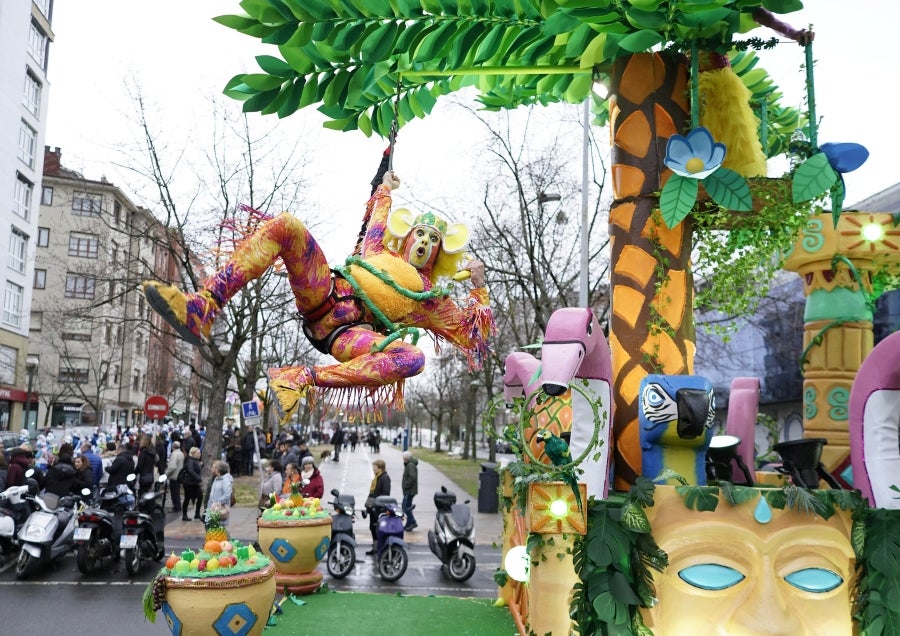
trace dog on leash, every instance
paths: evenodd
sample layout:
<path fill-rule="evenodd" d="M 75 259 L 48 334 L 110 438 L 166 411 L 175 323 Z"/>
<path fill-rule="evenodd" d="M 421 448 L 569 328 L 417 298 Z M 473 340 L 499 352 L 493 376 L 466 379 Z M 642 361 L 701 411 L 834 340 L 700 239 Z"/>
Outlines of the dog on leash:
<path fill-rule="evenodd" d="M 320 452 L 320 462 L 324 461 L 328 459 L 332 456 L 332 451 L 327 449 Z"/>

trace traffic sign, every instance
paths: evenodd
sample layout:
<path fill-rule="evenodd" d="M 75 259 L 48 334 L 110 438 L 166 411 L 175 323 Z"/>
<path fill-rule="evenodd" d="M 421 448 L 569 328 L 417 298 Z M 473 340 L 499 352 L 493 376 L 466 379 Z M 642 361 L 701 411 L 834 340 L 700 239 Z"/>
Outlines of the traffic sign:
<path fill-rule="evenodd" d="M 246 402 L 242 402 L 242 409 L 243 415 L 245 419 L 252 418 L 256 418 L 260 417 L 259 407 L 257 402 L 253 401 L 248 401 Z"/>
<path fill-rule="evenodd" d="M 146 399 L 144 407 L 146 417 L 153 420 L 160 420 L 168 414 L 169 410 L 169 403 L 165 397 L 158 395 L 152 395 Z"/>

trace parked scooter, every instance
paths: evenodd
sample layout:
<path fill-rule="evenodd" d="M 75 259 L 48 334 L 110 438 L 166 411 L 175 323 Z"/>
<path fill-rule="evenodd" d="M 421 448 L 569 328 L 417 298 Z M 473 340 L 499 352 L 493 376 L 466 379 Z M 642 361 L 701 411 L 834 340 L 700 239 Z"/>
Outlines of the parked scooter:
<path fill-rule="evenodd" d="M 165 556 L 164 538 L 165 514 L 162 503 L 167 493 L 167 478 L 163 473 L 158 479 L 152 490 L 139 494 L 135 507 L 124 512 L 123 519 L 123 532 L 120 541 L 126 568 L 129 575 L 135 575 L 140 569 L 143 561 L 159 561 Z"/>
<path fill-rule="evenodd" d="M 119 539 L 123 531 L 123 517 L 125 512 L 134 501 L 131 491 L 119 493 L 116 489 L 100 491 L 96 498 L 91 501 L 91 505 L 80 512 L 78 516 L 78 526 L 75 530 L 74 537 L 77 567 L 81 573 L 88 574 L 101 565 L 103 558 L 110 557 L 117 561 L 120 555 Z M 81 491 L 83 496 L 88 497 L 92 492 L 86 488 Z"/>
<path fill-rule="evenodd" d="M 400 506 L 395 498 L 387 496 L 378 496 L 375 500 L 375 509 L 378 513 L 376 558 L 380 574 L 383 580 L 390 582 L 398 580 L 406 571 L 408 564 L 408 557 L 403 539 L 404 535 L 404 517 Z"/>
<path fill-rule="evenodd" d="M 338 579 L 346 577 L 353 570 L 356 560 L 355 552 L 356 544 L 353 527 L 354 519 L 355 499 L 353 495 L 341 495 L 338 489 L 331 489 L 331 493 L 335 499 L 331 502 L 335 512 L 332 516 L 332 534 L 326 561 L 328 571 L 331 576 Z"/>
<path fill-rule="evenodd" d="M 462 582 L 467 580 L 475 573 L 476 564 L 474 548 L 474 521 L 467 501 L 463 504 L 457 504 L 455 494 L 442 485 L 441 491 L 434 493 L 434 502 L 437 509 L 434 530 L 429 530 L 428 535 L 429 548 L 442 561 L 442 570 L 454 581 Z"/>
<path fill-rule="evenodd" d="M 0 494 L 0 564 L 8 557 L 19 550 L 18 532 L 25 521 L 33 510 L 33 504 L 25 498 L 29 493 L 33 495 L 38 493 L 38 483 L 32 478 L 27 480 L 25 484 L 18 486 L 11 486 Z"/>
<path fill-rule="evenodd" d="M 77 517 L 84 504 L 80 495 L 70 495 L 59 497 L 49 492 L 42 495 L 27 495 L 26 499 L 33 501 L 36 508 L 23 524 L 18 534 L 21 547 L 16 565 L 16 578 L 23 579 L 33 574 L 40 565 L 51 563 L 71 550 L 73 546 L 74 531 L 77 524 Z M 26 477 L 33 477 L 33 468 L 26 472 Z"/>

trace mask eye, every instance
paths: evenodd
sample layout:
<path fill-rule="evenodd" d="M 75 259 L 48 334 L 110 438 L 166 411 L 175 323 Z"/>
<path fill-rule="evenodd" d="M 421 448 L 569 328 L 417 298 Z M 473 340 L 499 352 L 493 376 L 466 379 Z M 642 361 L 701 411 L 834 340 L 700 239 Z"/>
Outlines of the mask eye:
<path fill-rule="evenodd" d="M 415 236 L 418 238 L 420 238 L 424 236 L 425 232 L 421 228 L 417 228 L 415 232 Z"/>
<path fill-rule="evenodd" d="M 843 582 L 842 577 L 832 571 L 821 568 L 805 568 L 792 573 L 783 578 L 787 583 L 800 590 L 812 593 L 825 593 L 833 590 L 840 586 Z"/>
<path fill-rule="evenodd" d="M 433 244 L 438 244 L 440 241 L 440 236 L 437 234 L 431 234 L 430 237 L 430 242 Z"/>
<path fill-rule="evenodd" d="M 646 400 L 649 405 L 654 407 L 659 406 L 665 402 L 664 397 L 655 389 L 649 389 L 646 394 Z"/>
<path fill-rule="evenodd" d="M 727 589 L 742 581 L 746 577 L 738 571 L 732 568 L 717 564 L 698 564 L 684 569 L 678 572 L 678 577 L 693 587 L 701 589 L 715 591 Z"/>

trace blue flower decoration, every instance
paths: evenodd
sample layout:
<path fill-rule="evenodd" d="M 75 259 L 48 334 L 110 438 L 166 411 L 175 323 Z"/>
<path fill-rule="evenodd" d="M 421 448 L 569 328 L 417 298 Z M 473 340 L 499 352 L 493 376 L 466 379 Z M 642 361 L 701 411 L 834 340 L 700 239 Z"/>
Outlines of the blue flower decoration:
<path fill-rule="evenodd" d="M 717 170 L 721 166 L 725 156 L 726 149 L 724 144 L 715 142 L 710 132 L 705 127 L 699 127 L 688 132 L 687 136 L 675 134 L 670 137 L 668 141 L 664 163 L 677 175 L 693 179 L 702 180 Z"/>
<path fill-rule="evenodd" d="M 857 169 L 867 160 L 869 153 L 865 147 L 856 143 L 825 143 L 820 146 L 820 150 L 825 154 L 831 167 L 839 173 L 843 174 Z"/>

